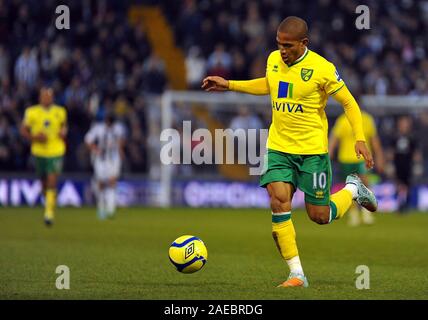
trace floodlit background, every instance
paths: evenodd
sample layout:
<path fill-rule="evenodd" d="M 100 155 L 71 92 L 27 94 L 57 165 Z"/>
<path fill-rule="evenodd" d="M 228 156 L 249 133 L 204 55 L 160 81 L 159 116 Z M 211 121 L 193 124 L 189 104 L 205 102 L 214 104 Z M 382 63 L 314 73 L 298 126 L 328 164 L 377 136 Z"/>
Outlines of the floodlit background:
<path fill-rule="evenodd" d="M 183 121 L 191 121 L 192 129 L 206 128 L 213 132 L 216 129 L 236 128 L 257 129 L 258 131 L 269 128 L 271 108 L 268 98 L 253 98 L 236 94 L 219 95 L 203 93 L 199 86 L 206 75 L 245 80 L 264 76 L 268 53 L 276 49 L 275 30 L 282 19 L 290 15 L 300 16 L 309 23 L 309 47 L 335 64 L 344 80 L 362 108 L 374 116 L 387 162 L 380 173 L 375 170 L 368 175 L 381 206 L 374 226 L 351 230 L 344 221 L 325 227 L 313 226 L 303 211 L 296 210 L 296 227 L 302 259 L 317 292 L 293 294 L 287 298 L 428 298 L 426 278 L 422 274 L 428 265 L 428 1 L 109 1 L 109 0 L 49 1 L 0 0 L 0 298 L 203 298 L 210 288 L 219 294 L 206 296 L 208 298 L 284 298 L 270 288 L 287 275 L 270 236 L 269 200 L 264 189 L 258 187 L 258 177 L 248 175 L 249 165 L 197 165 L 196 164 L 162 166 L 159 155 L 161 149 L 160 134 L 164 128 L 175 128 L 182 134 L 181 147 L 195 148 L 201 140 L 184 140 Z M 64 170 L 59 183 L 57 220 L 52 230 L 44 230 L 41 186 L 36 177 L 28 143 L 18 134 L 25 108 L 37 102 L 40 86 L 51 85 L 55 91 L 55 101 L 67 108 L 69 130 Z M 93 123 L 112 111 L 126 128 L 126 157 L 118 188 L 119 213 L 114 221 L 97 221 L 91 187 L 92 164 L 82 138 Z M 207 243 L 210 257 L 206 269 L 185 280 L 171 268 L 166 254 L 169 245 L 178 236 L 189 233 L 200 235 Z M 408 199 L 397 192 L 397 172 L 394 155 L 400 152 L 397 121 L 405 116 L 410 121 L 410 134 L 416 143 L 412 153 Z M 373 289 L 366 296 L 354 288 L 355 266 L 362 264 L 373 268 Z M 70 264 L 74 284 L 69 292 L 55 290 L 55 267 L 61 264 Z M 370 9 L 370 30 L 357 30 L 355 23 L 357 5 L 364 4 Z M 55 12 L 57 5 L 66 4 L 70 10 L 70 29 L 57 30 Z M 326 108 L 331 128 L 342 109 L 331 100 Z M 340 187 L 341 181 L 333 161 L 333 189 Z M 294 208 L 304 208 L 303 194 L 296 192 Z M 262 140 L 247 141 L 247 147 L 260 147 Z M 203 285 L 200 289 L 189 285 L 187 279 Z M 260 293 L 248 286 L 260 282 Z M 181 286 L 188 289 L 183 297 L 178 294 Z M 216 282 L 220 274 L 228 274 L 224 281 Z"/>

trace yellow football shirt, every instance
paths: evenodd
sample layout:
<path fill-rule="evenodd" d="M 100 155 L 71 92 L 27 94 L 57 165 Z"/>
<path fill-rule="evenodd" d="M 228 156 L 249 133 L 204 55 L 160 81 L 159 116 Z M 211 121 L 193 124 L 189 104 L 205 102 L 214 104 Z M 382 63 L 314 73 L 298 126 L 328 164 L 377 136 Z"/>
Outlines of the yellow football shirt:
<path fill-rule="evenodd" d="M 348 120 L 344 114 L 338 117 L 334 125 L 332 130 L 332 134 L 339 140 L 338 153 L 338 160 L 343 163 L 357 163 L 365 160 L 362 159 L 358 159 L 354 150 L 355 144 L 355 138 L 353 134 L 351 126 Z M 371 147 L 370 143 L 371 139 L 377 135 L 377 131 L 374 119 L 371 115 L 361 110 L 363 125 L 364 135 L 368 144 L 368 148 Z"/>
<path fill-rule="evenodd" d="M 67 117 L 65 108 L 57 105 L 53 105 L 48 108 L 45 108 L 40 105 L 34 105 L 26 109 L 23 122 L 25 126 L 29 127 L 31 134 L 34 135 L 41 133 L 45 133 L 47 137 L 47 143 L 32 142 L 31 149 L 32 154 L 39 157 L 55 157 L 64 155 L 65 151 L 65 141 L 59 136 L 62 126 L 66 125 Z"/>
<path fill-rule="evenodd" d="M 317 154 L 324 154 L 328 152 L 328 124 L 326 115 L 324 110 L 329 96 L 333 95 L 345 86 L 344 82 L 340 77 L 334 65 L 318 54 L 307 49 L 302 57 L 290 65 L 285 64 L 282 59 L 279 50 L 272 52 L 269 57 L 267 63 L 266 77 L 271 98 L 272 116 L 272 123 L 269 130 L 267 148 L 287 153 L 304 155 Z"/>

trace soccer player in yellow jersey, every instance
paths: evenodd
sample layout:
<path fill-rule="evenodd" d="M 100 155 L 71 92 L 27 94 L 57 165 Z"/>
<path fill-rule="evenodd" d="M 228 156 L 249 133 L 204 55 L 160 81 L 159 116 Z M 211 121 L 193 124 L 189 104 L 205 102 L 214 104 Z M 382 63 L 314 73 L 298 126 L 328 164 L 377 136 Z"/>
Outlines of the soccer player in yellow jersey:
<path fill-rule="evenodd" d="M 56 202 L 56 193 L 57 179 L 62 170 L 63 158 L 66 150 L 65 139 L 67 132 L 67 116 L 65 108 L 57 105 L 53 103 L 54 99 L 52 88 L 42 88 L 40 91 L 40 104 L 28 107 L 26 110 L 21 128 L 22 135 L 31 142 L 31 153 L 35 161 L 36 171 L 40 178 L 42 183 L 45 200 L 45 206 L 44 221 L 47 226 L 53 225 L 54 213 Z"/>
<path fill-rule="evenodd" d="M 356 173 L 360 178 L 364 184 L 368 185 L 367 170 L 365 166 L 364 160 L 357 158 L 354 151 L 355 139 L 349 122 L 343 114 L 337 118 L 332 130 L 329 141 L 329 153 L 332 158 L 336 149 L 338 146 L 338 159 L 340 168 L 341 178 L 345 181 L 347 174 Z M 364 124 L 363 128 L 365 137 L 369 147 L 374 153 L 378 172 L 381 174 L 384 166 L 384 157 L 382 147 L 378 136 L 375 122 L 372 116 L 366 112 L 362 110 L 362 119 Z M 348 213 L 350 226 L 355 226 L 359 225 L 361 221 L 365 224 L 373 224 L 374 220 L 373 215 L 364 208 L 360 209 L 357 205 L 353 204 Z M 360 218 L 361 211 L 361 220 Z"/>
<path fill-rule="evenodd" d="M 329 96 L 334 97 L 343 107 L 355 135 L 355 151 L 358 157 L 364 156 L 367 168 L 372 168 L 374 164 L 371 154 L 366 145 L 361 115 L 359 107 L 336 70 L 334 65 L 316 53 L 308 49 L 308 29 L 305 21 L 297 17 L 288 17 L 282 21 L 278 28 L 276 38 L 278 49 L 269 55 L 265 77 L 246 81 L 231 81 L 215 76 L 209 76 L 203 80 L 202 88 L 208 91 L 224 91 L 229 90 L 258 95 L 271 95 L 272 120 L 268 138 L 267 167 L 260 177 L 260 185 L 267 188 L 269 194 L 272 213 L 272 235 L 281 254 L 290 268 L 289 278 L 278 286 L 283 287 L 309 286 L 304 274 L 298 253 L 295 230 L 291 218 L 291 205 L 294 192 L 299 187 L 305 194 L 305 202 L 307 213 L 312 220 L 320 224 L 327 224 L 342 217 L 349 208 L 354 200 L 371 211 L 377 210 L 377 202 L 375 196 L 361 181 L 356 175 L 348 175 L 345 188 L 330 196 L 331 168 L 328 152 L 328 124 L 324 109 Z"/>

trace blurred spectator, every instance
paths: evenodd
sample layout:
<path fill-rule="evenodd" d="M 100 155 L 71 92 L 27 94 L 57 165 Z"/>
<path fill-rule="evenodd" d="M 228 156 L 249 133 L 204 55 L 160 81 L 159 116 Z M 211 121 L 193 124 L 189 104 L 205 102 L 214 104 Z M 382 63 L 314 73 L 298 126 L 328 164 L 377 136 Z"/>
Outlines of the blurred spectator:
<path fill-rule="evenodd" d="M 4 47 L 0 45 L 0 80 L 7 78 L 9 74 L 9 58 L 7 52 L 6 52 Z"/>
<path fill-rule="evenodd" d="M 220 43 L 215 47 L 214 52 L 209 56 L 207 64 L 208 74 L 211 75 L 215 75 L 220 76 L 224 78 L 229 78 L 231 72 L 232 64 L 232 60 L 231 56 L 225 49 L 224 44 Z"/>
<path fill-rule="evenodd" d="M 250 112 L 249 108 L 246 106 L 239 106 L 238 109 L 238 115 L 233 118 L 232 118 L 231 122 L 229 126 L 232 130 L 241 129 L 247 130 L 250 129 L 256 129 L 258 130 L 263 128 L 264 127 L 262 122 L 258 116 Z"/>
<path fill-rule="evenodd" d="M 309 38 L 309 47 L 334 62 L 346 80 L 356 86 L 362 86 L 361 94 L 394 95 L 404 95 L 408 94 L 421 95 L 427 93 L 425 81 L 428 62 L 428 43 L 424 37 L 428 30 L 428 24 L 425 23 L 428 12 L 425 1 L 407 1 L 367 0 L 363 2 L 370 8 L 371 22 L 377 21 L 376 26 L 362 32 L 355 28 L 354 20 L 356 3 L 352 1 L 331 1 L 327 0 L 309 1 L 295 1 L 286 4 L 282 1 L 272 0 L 250 1 L 238 0 L 228 3 L 221 1 L 196 1 L 192 0 L 177 2 L 173 5 L 167 0 L 161 0 L 162 6 L 175 30 L 179 44 L 186 50 L 190 45 L 199 45 L 204 59 L 208 59 L 207 74 L 225 77 L 244 74 L 233 70 L 240 70 L 244 59 L 248 76 L 260 76 L 268 54 L 276 48 L 275 36 L 277 26 L 282 19 L 290 15 L 303 16 L 308 22 L 310 31 Z M 245 58 L 238 57 L 234 52 L 232 60 L 227 54 L 228 50 L 233 53 L 237 48 Z"/>
<path fill-rule="evenodd" d="M 259 130 L 264 127 L 263 123 L 257 115 L 250 112 L 249 107 L 242 105 L 238 107 L 238 115 L 232 118 L 231 122 L 229 126 L 232 130 L 243 129 L 247 138 L 246 140 L 246 150 L 236 150 L 235 155 L 238 159 L 240 154 L 246 154 L 247 149 L 250 153 L 259 151 L 260 142 L 259 135 Z M 249 129 L 256 130 L 256 136 L 250 134 Z M 238 144 L 234 146 L 243 148 Z"/>
<path fill-rule="evenodd" d="M 37 80 L 39 70 L 39 66 L 35 54 L 35 52 L 31 50 L 31 48 L 27 46 L 24 49 L 22 53 L 18 58 L 15 64 L 15 78 L 17 82 L 25 84 L 28 88 L 33 88 Z"/>
<path fill-rule="evenodd" d="M 419 143 L 419 149 L 421 150 L 422 156 L 422 161 L 423 165 L 421 167 L 422 171 L 423 170 L 422 174 L 426 174 L 428 170 L 428 138 L 427 140 L 428 134 L 428 110 L 424 110 L 419 116 L 419 125 L 417 126 L 416 133 L 417 139 Z"/>
<path fill-rule="evenodd" d="M 12 156 L 10 148 L 11 144 L 10 137 L 10 129 L 8 121 L 5 117 L 1 117 L 3 118 L 0 118 L 0 165 L 4 168 L 6 169 L 10 169 L 10 164 L 12 161 Z"/>
<path fill-rule="evenodd" d="M 259 10 L 256 2 L 253 1 L 248 3 L 247 11 L 247 15 L 246 19 L 243 24 L 243 29 L 246 35 L 250 38 L 254 38 L 259 37 L 264 35 L 265 31 L 265 25 L 261 19 L 260 20 Z"/>
<path fill-rule="evenodd" d="M 142 69 L 143 69 L 142 76 L 143 88 L 149 93 L 158 94 L 162 93 L 165 88 L 166 84 L 165 65 L 163 61 L 153 53 L 152 53 L 148 59 L 144 62 Z"/>
<path fill-rule="evenodd" d="M 187 82 L 189 89 L 200 89 L 201 82 L 204 77 L 206 73 L 206 64 L 205 60 L 201 55 L 199 47 L 193 45 L 189 50 L 185 63 L 186 63 L 186 68 Z"/>
<path fill-rule="evenodd" d="M 82 108 L 84 107 L 87 96 L 86 88 L 82 87 L 80 79 L 76 76 L 75 76 L 65 91 L 64 95 L 65 99 L 65 103 L 68 107 L 72 108 L 75 107 Z"/>

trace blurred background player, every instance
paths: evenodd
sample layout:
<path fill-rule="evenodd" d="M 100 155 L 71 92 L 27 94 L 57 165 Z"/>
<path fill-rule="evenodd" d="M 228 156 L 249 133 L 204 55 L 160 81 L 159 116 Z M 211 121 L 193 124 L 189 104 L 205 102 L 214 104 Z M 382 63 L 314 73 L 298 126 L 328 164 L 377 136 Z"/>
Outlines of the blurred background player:
<path fill-rule="evenodd" d="M 410 193 L 413 174 L 413 168 L 415 163 L 422 163 L 422 154 L 418 146 L 418 141 L 416 135 L 412 133 L 412 127 L 413 123 L 411 117 L 406 115 L 398 117 L 397 124 L 397 131 L 391 140 L 390 147 L 388 151 L 388 159 L 392 161 L 394 168 L 396 185 L 397 187 L 397 195 L 399 211 L 401 213 L 409 209 L 410 203 L 409 195 Z"/>
<path fill-rule="evenodd" d="M 31 154 L 34 156 L 36 171 L 41 180 L 45 199 L 45 209 L 44 218 L 45 224 L 49 226 L 53 223 L 56 200 L 56 191 L 58 175 L 62 172 L 63 159 L 66 149 L 65 140 L 67 132 L 67 114 L 64 107 L 54 104 L 54 96 L 52 88 L 45 87 L 40 90 L 39 99 L 40 103 L 36 105 L 28 107 L 25 111 L 23 122 L 21 128 L 21 133 L 25 138 L 31 142 Z"/>
<path fill-rule="evenodd" d="M 116 188 L 117 180 L 120 174 L 122 160 L 124 153 L 124 128 L 120 123 L 116 122 L 113 114 L 111 113 L 106 115 L 103 123 L 99 123 L 94 125 L 85 136 L 85 142 L 89 148 L 91 153 L 91 158 L 94 170 L 94 177 L 97 200 L 97 214 L 100 219 L 111 218 L 114 216 L 116 208 Z"/>
<path fill-rule="evenodd" d="M 357 157 L 354 150 L 355 143 L 355 139 L 349 122 L 343 113 L 337 119 L 332 129 L 329 141 L 329 154 L 333 159 L 335 150 L 338 146 L 338 158 L 340 174 L 340 178 L 344 183 L 346 178 L 349 174 L 356 173 L 361 179 L 365 185 L 369 185 L 368 172 L 366 168 L 364 159 Z M 384 156 L 380 140 L 377 131 L 375 122 L 372 116 L 361 109 L 364 133 L 368 146 L 374 154 L 377 171 L 382 174 L 384 165 Z M 360 225 L 361 221 L 365 224 L 374 224 L 374 217 L 367 209 L 359 207 L 355 202 L 349 210 L 349 214 L 348 222 L 350 226 L 355 226 Z"/>

